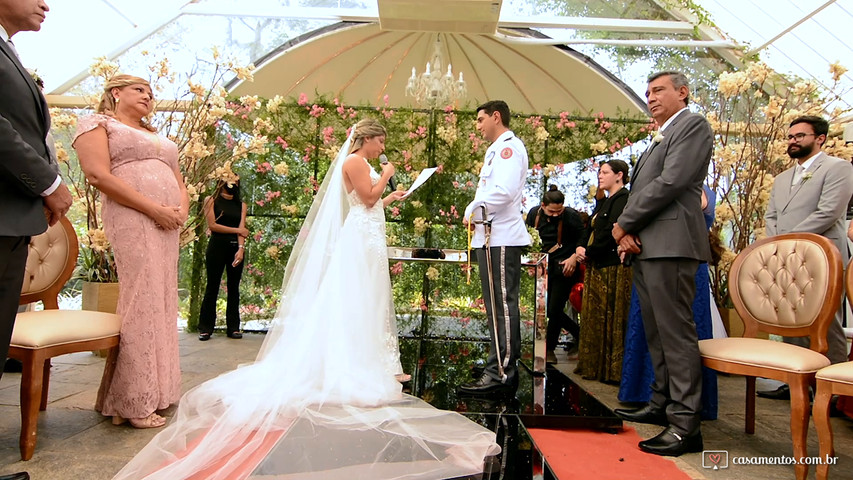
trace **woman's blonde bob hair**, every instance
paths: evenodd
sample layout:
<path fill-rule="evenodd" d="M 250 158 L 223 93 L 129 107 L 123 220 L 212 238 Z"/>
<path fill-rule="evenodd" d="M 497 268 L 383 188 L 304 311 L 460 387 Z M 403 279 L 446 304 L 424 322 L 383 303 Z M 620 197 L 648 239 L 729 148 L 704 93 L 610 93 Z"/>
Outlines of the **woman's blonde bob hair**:
<path fill-rule="evenodd" d="M 359 121 L 354 128 L 353 138 L 349 153 L 352 153 L 362 148 L 365 139 L 368 139 L 379 136 L 387 136 L 387 132 L 385 128 L 378 120 L 369 118 Z"/>
<path fill-rule="evenodd" d="M 121 89 L 133 85 L 144 85 L 151 88 L 150 83 L 146 80 L 142 78 L 125 74 L 117 74 L 106 82 L 103 93 L 96 111 L 100 113 L 111 117 L 115 117 L 117 106 L 116 98 L 112 95 L 112 90 L 116 88 Z M 153 132 L 157 130 L 148 123 L 147 117 L 142 117 L 140 121 L 141 126 Z M 153 102 L 152 104 L 152 112 L 153 110 Z"/>

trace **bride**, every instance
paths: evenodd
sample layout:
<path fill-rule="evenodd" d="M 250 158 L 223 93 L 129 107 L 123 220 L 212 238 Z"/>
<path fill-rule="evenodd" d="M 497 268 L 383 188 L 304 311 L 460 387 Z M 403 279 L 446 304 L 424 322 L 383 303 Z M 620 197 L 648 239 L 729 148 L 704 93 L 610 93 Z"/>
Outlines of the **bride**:
<path fill-rule="evenodd" d="M 481 473 L 485 457 L 499 453 L 494 433 L 456 413 L 439 410 L 417 398 L 402 393 L 400 364 L 385 238 L 384 206 L 402 198 L 402 191 L 380 198 L 395 167 L 387 163 L 380 176 L 367 161 L 383 153 L 386 131 L 378 121 L 365 118 L 354 127 L 320 187 L 286 267 L 280 307 L 255 362 L 201 384 L 184 395 L 173 421 L 116 475 L 115 479 L 357 479 L 441 479 Z"/>

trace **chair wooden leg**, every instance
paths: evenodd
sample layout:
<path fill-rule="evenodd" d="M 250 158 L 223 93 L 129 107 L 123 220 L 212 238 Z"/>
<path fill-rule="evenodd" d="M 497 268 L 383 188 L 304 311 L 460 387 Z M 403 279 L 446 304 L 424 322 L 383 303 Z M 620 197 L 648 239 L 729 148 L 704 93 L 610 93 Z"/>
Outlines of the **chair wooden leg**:
<path fill-rule="evenodd" d="M 22 422 L 20 440 L 21 459 L 26 461 L 32 458 L 36 444 L 38 416 L 43 384 L 44 359 L 37 351 L 33 351 L 23 362 L 21 385 L 21 416 Z"/>
<path fill-rule="evenodd" d="M 791 398 L 791 433 L 794 459 L 799 459 L 807 456 L 807 438 L 809 419 L 809 383 L 807 378 L 799 378 L 789 383 Z M 805 480 L 807 475 L 808 465 L 804 463 L 796 463 L 794 466 L 796 480 Z"/>
<path fill-rule="evenodd" d="M 830 382 L 818 380 L 812 413 L 819 440 L 819 452 L 820 458 L 824 459 L 834 456 L 833 435 L 830 420 L 829 411 L 832 394 L 832 387 Z M 817 473 L 816 476 L 817 480 L 826 480 L 828 476 L 829 465 L 823 463 L 816 466 Z"/>
<path fill-rule="evenodd" d="M 746 376 L 746 390 L 745 413 L 745 432 L 748 434 L 755 434 L 755 409 L 756 387 L 756 377 Z"/>
<path fill-rule="evenodd" d="M 39 411 L 46 411 L 48 400 L 48 396 L 50 379 L 51 359 L 47 358 L 44 362 L 42 379 L 42 387 Z"/>

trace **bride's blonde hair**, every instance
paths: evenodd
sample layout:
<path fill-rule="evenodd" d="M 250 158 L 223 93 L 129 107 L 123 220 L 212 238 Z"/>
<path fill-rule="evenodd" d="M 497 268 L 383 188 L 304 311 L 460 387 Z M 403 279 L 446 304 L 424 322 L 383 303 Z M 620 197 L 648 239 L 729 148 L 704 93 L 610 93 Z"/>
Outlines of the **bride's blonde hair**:
<path fill-rule="evenodd" d="M 359 121 L 354 128 L 352 143 L 348 153 L 352 153 L 362 148 L 365 139 L 367 139 L 379 136 L 387 136 L 387 132 L 385 128 L 378 120 L 369 118 Z"/>
<path fill-rule="evenodd" d="M 96 111 L 97 112 L 114 118 L 117 107 L 116 98 L 112 96 L 112 91 L 115 87 L 121 89 L 131 85 L 144 85 L 151 88 L 150 82 L 140 77 L 124 74 L 117 74 L 108 80 L 105 85 L 103 93 Z M 157 130 L 149 124 L 148 118 L 144 117 L 139 120 L 143 127 L 153 132 Z"/>

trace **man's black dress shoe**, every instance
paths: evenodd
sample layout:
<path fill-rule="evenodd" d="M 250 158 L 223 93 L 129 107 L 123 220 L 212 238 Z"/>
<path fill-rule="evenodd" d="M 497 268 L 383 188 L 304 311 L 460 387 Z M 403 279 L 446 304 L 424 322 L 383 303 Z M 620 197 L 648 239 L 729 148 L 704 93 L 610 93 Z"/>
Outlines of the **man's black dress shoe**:
<path fill-rule="evenodd" d="M 649 406 L 646 406 L 638 409 L 617 409 L 613 411 L 617 416 L 624 420 L 638 423 L 651 424 L 663 426 L 668 426 L 668 421 L 665 412 L 653 408 Z"/>
<path fill-rule="evenodd" d="M 788 384 L 783 384 L 774 390 L 764 391 L 757 391 L 756 393 L 758 397 L 780 400 L 790 400 L 790 390 Z"/>
<path fill-rule="evenodd" d="M 685 453 L 690 453 L 701 452 L 703 449 L 703 441 L 700 431 L 690 436 L 686 436 L 679 433 L 669 426 L 657 436 L 650 439 L 639 442 L 639 448 L 648 453 L 665 456 L 679 456 Z"/>
<path fill-rule="evenodd" d="M 14 474 L 6 475 L 0 475 L 0 480 L 29 480 L 30 478 L 29 474 L 26 472 L 19 472 Z"/>
<path fill-rule="evenodd" d="M 471 383 L 465 384 L 460 386 L 458 390 L 462 393 L 473 394 L 490 394 L 495 393 L 510 394 L 515 392 L 518 386 L 514 384 L 506 384 L 499 382 L 484 374 L 477 380 Z"/>

